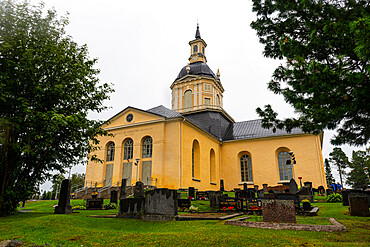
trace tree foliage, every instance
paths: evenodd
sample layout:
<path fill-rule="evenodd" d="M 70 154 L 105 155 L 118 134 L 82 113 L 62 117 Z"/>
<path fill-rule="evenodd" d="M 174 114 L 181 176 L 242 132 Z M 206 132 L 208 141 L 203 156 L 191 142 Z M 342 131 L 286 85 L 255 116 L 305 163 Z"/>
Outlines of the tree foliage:
<path fill-rule="evenodd" d="M 87 118 L 88 113 L 92 111 L 100 112 L 106 108 L 102 104 L 112 90 L 108 83 L 100 84 L 98 78 L 98 69 L 94 68 L 97 59 L 90 59 L 86 45 L 80 46 L 73 41 L 71 37 L 66 34 L 64 29 L 68 22 L 67 17 L 58 17 L 54 10 L 43 11 L 43 5 L 37 6 L 31 6 L 28 2 L 18 3 L 11 1 L 0 1 L 0 138 L 1 142 L 0 149 L 0 216 L 8 215 L 15 210 L 18 203 L 26 197 L 25 192 L 51 176 L 50 172 L 54 169 L 63 173 L 66 168 L 77 163 L 92 149 L 98 144 L 97 135 L 107 133 L 102 130 L 100 121 L 91 120 Z"/>
<path fill-rule="evenodd" d="M 329 186 L 334 183 L 335 183 L 335 180 L 332 174 L 332 173 L 329 160 L 327 159 L 325 159 L 324 166 L 325 164 L 325 169 L 326 177 L 327 185 Z"/>
<path fill-rule="evenodd" d="M 329 155 L 330 155 L 329 162 L 337 168 L 340 178 L 340 183 L 343 187 L 343 179 L 346 175 L 346 173 L 345 169 L 348 168 L 349 164 L 349 161 L 347 156 L 343 151 L 341 148 L 336 147 L 333 150 Z"/>
<path fill-rule="evenodd" d="M 369 183 L 369 178 L 367 172 L 369 168 L 370 164 L 370 156 L 367 152 L 363 151 L 353 151 L 352 155 L 352 159 L 350 163 L 349 162 L 349 166 L 352 170 L 348 173 L 347 182 L 350 185 L 354 188 L 360 188 L 364 189 L 368 187 Z"/>
<path fill-rule="evenodd" d="M 260 41 L 264 46 L 264 55 L 270 58 L 287 60 L 285 64 L 281 64 L 274 72 L 268 88 L 276 94 L 282 94 L 286 102 L 294 107 L 298 117 L 281 120 L 277 119 L 277 114 L 270 105 L 266 105 L 264 110 L 258 107 L 257 112 L 263 119 L 263 128 L 284 128 L 289 132 L 292 128 L 299 127 L 305 132 L 318 133 L 326 129 L 336 129 L 337 133 L 331 141 L 334 145 L 338 145 L 346 143 L 354 146 L 368 144 L 370 136 L 370 85 L 369 81 L 370 69 L 370 2 L 365 0 L 267 0 L 263 1 L 253 0 L 253 10 L 257 15 L 257 20 L 251 23 L 251 27 L 256 30 Z"/>

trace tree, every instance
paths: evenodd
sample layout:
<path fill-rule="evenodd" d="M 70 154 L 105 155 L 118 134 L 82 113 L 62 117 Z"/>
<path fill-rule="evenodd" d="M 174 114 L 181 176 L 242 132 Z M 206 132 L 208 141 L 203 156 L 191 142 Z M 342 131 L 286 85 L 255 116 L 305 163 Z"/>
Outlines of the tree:
<path fill-rule="evenodd" d="M 257 15 L 257 20 L 251 23 L 251 27 L 256 30 L 260 41 L 264 46 L 264 56 L 276 59 L 286 59 L 286 63 L 279 66 L 274 72 L 268 88 L 276 94 L 282 94 L 286 102 L 294 107 L 298 117 L 281 120 L 277 119 L 277 114 L 270 105 L 266 105 L 264 110 L 257 108 L 257 112 L 263 119 L 262 127 L 267 128 L 292 130 L 292 128 L 299 127 L 304 131 L 316 134 L 321 132 L 325 129 L 337 130 L 336 134 L 330 142 L 335 145 L 347 143 L 354 146 L 365 145 L 369 142 L 370 134 L 370 85 L 369 81 L 370 69 L 370 2 L 365 0 L 269 0 L 263 1 L 253 0 L 253 10 Z"/>
<path fill-rule="evenodd" d="M 52 181 L 51 192 L 52 190 L 53 199 L 54 199 L 58 197 L 58 192 L 59 192 L 61 188 L 61 184 L 62 182 L 65 178 L 63 174 L 55 174 L 52 178 L 51 183 Z"/>
<path fill-rule="evenodd" d="M 350 185 L 354 188 L 360 188 L 364 189 L 368 187 L 369 184 L 368 175 L 365 170 L 368 170 L 370 163 L 370 155 L 368 154 L 364 151 L 353 151 L 352 156 L 352 160 L 349 164 L 351 171 L 348 173 L 347 182 Z"/>
<path fill-rule="evenodd" d="M 340 182 L 343 187 L 344 187 L 343 180 L 343 178 L 346 174 L 345 169 L 348 167 L 349 163 L 348 158 L 341 148 L 336 147 L 333 150 L 329 155 L 330 155 L 330 160 L 329 158 L 330 163 L 337 167 L 340 178 Z"/>
<path fill-rule="evenodd" d="M 87 115 L 91 112 L 99 112 L 107 108 L 102 105 L 103 100 L 109 99 L 108 94 L 113 91 L 108 83 L 99 83 L 98 76 L 99 70 L 94 67 L 97 60 L 89 58 L 88 51 L 86 45 L 79 46 L 64 32 L 69 20 L 65 17 L 58 17 L 54 9 L 43 12 L 43 5 L 31 6 L 28 2 L 18 3 L 11 1 L 0 1 L 0 138 L 2 142 L 0 146 L 0 216 L 7 216 L 16 210 L 18 202 L 26 198 L 25 192 L 51 177 L 51 171 L 58 171 L 62 173 L 72 164 L 78 164 L 88 152 L 97 148 L 98 141 L 95 136 L 107 133 L 101 127 L 102 122 L 88 119 Z"/>
<path fill-rule="evenodd" d="M 85 175 L 84 173 L 78 174 L 80 173 L 74 173 L 76 174 L 72 174 L 71 181 L 71 191 L 75 191 L 77 189 L 84 187 L 85 179 Z"/>
<path fill-rule="evenodd" d="M 325 159 L 325 169 L 326 177 L 327 185 L 329 186 L 334 183 L 335 183 L 335 180 L 332 174 L 330 164 L 328 159 Z"/>

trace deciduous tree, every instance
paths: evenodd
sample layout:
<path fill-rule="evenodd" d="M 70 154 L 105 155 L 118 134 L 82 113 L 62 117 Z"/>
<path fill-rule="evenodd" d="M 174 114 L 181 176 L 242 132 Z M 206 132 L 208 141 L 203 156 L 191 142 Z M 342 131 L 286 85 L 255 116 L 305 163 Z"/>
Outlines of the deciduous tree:
<path fill-rule="evenodd" d="M 31 6 L 28 2 L 18 3 L 11 1 L 0 1 L 0 137 L 0 216 L 5 216 L 15 211 L 18 203 L 27 197 L 26 192 L 51 176 L 51 171 L 55 170 L 64 173 L 66 168 L 79 162 L 98 142 L 95 136 L 99 134 L 107 134 L 100 128 L 102 122 L 88 119 L 88 113 L 93 111 L 98 112 L 104 110 L 103 100 L 108 99 L 108 95 L 112 90 L 110 85 L 99 83 L 98 76 L 99 70 L 94 67 L 97 60 L 89 58 L 88 50 L 86 45 L 79 46 L 65 32 L 65 27 L 68 23 L 68 19 L 64 17 L 58 17 L 54 10 L 43 11 L 43 6 Z"/>
<path fill-rule="evenodd" d="M 257 112 L 263 119 L 263 127 L 267 128 L 292 130 L 291 129 L 299 126 L 304 132 L 318 133 L 326 129 L 336 129 L 336 134 L 331 142 L 336 145 L 347 143 L 354 146 L 365 145 L 369 142 L 370 134 L 370 84 L 369 80 L 370 70 L 370 1 L 364 0 L 253 0 L 253 10 L 257 15 L 257 20 L 251 23 L 251 27 L 256 30 L 260 41 L 264 46 L 264 55 L 270 58 L 286 60 L 274 72 L 268 88 L 276 94 L 282 94 L 286 102 L 293 106 L 298 116 L 282 120 L 277 119 L 277 114 L 270 105 L 266 105 L 264 110 L 258 107 Z"/>

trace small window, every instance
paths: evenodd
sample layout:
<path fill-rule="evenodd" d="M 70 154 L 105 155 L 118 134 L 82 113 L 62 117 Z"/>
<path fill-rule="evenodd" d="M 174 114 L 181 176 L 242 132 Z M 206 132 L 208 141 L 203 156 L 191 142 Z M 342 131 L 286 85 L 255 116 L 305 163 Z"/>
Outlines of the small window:
<path fill-rule="evenodd" d="M 209 98 L 204 98 L 205 105 L 211 105 L 211 99 Z"/>
<path fill-rule="evenodd" d="M 204 87 L 204 91 L 211 91 L 211 85 L 207 84 L 205 84 Z"/>
<path fill-rule="evenodd" d="M 193 47 L 193 53 L 197 53 L 198 51 L 198 47 L 199 46 L 195 45 Z"/>
<path fill-rule="evenodd" d="M 111 161 L 115 161 L 114 160 L 115 144 L 112 142 L 108 145 L 107 150 L 107 155 L 106 160 L 107 162 Z"/>
<path fill-rule="evenodd" d="M 216 95 L 216 105 L 219 106 L 220 106 L 220 99 L 219 95 Z"/>
<path fill-rule="evenodd" d="M 204 52 L 205 50 L 203 46 L 202 49 L 202 54 L 206 53 Z"/>
<path fill-rule="evenodd" d="M 148 158 L 152 157 L 152 139 L 151 137 L 147 137 L 144 141 L 143 143 L 142 156 L 144 158 Z"/>
<path fill-rule="evenodd" d="M 241 174 L 241 180 L 242 182 L 253 181 L 252 176 L 252 170 L 251 157 L 248 155 L 244 155 L 240 158 Z"/>
<path fill-rule="evenodd" d="M 133 140 L 131 139 L 129 139 L 125 142 L 124 147 L 124 160 L 128 160 L 133 158 Z"/>

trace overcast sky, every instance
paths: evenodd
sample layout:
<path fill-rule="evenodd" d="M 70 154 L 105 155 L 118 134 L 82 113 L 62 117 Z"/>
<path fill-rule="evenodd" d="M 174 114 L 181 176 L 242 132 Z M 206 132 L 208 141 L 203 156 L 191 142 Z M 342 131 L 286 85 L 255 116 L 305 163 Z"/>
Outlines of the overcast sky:
<path fill-rule="evenodd" d="M 208 45 L 205 52 L 210 68 L 216 73 L 219 68 L 224 89 L 224 109 L 237 121 L 244 121 L 258 118 L 255 109 L 270 103 L 278 112 L 280 118 L 290 117 L 294 115 L 293 109 L 284 101 L 282 96 L 273 94 L 266 88 L 274 70 L 282 61 L 265 58 L 262 53 L 263 47 L 259 42 L 255 31 L 251 29 L 250 24 L 256 17 L 252 10 L 252 2 L 247 0 L 233 1 L 204 0 L 200 1 L 149 0 L 145 1 L 111 0 L 45 0 L 46 10 L 54 7 L 59 15 L 69 14 L 70 23 L 66 30 L 79 45 L 87 44 L 91 58 L 98 58 L 97 67 L 101 70 L 100 81 L 114 84 L 115 91 L 105 103 L 110 109 L 100 114 L 92 113 L 90 118 L 106 120 L 130 105 L 145 110 L 160 105 L 171 108 L 171 93 L 170 86 L 177 76 L 183 66 L 187 65 L 190 52 L 188 42 L 194 39 L 197 22 L 199 22 L 201 36 Z M 327 158 L 334 147 L 328 142 L 334 132 L 324 131 L 323 157 Z M 86 166 L 75 166 L 71 172 L 85 172 Z M 350 158 L 353 147 L 342 146 L 344 150 Z M 46 183 L 41 189 L 49 189 L 51 183 Z M 40 1 L 32 0 L 34 5 Z"/>

